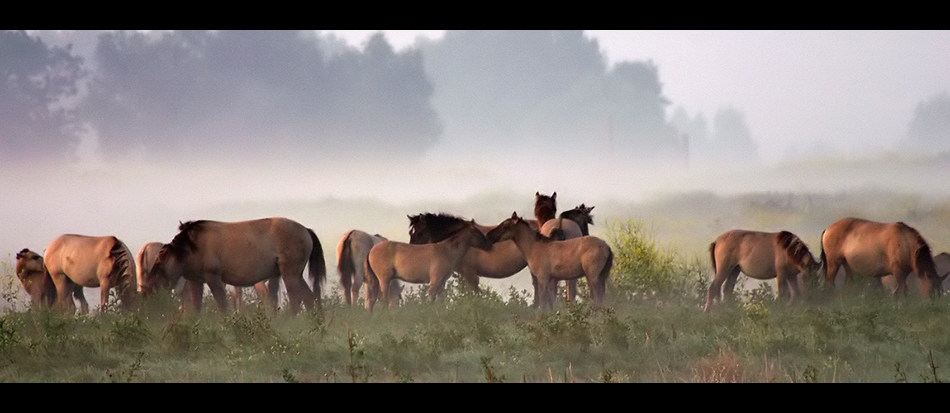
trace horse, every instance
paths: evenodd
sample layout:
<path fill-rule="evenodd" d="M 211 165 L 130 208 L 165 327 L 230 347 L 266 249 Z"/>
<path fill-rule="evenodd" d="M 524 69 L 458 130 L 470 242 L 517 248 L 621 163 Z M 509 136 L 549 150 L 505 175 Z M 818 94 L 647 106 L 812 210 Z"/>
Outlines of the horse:
<path fill-rule="evenodd" d="M 561 241 L 550 239 L 534 229 L 514 211 L 510 218 L 506 219 L 488 233 L 487 237 L 493 242 L 512 239 L 525 259 L 532 274 L 537 277 L 539 302 L 542 309 L 553 308 L 556 281 L 577 279 L 585 276 L 590 287 L 591 297 L 595 306 L 602 306 L 606 287 L 606 282 L 613 264 L 613 252 L 607 243 L 601 239 L 593 236 L 585 236 Z"/>
<path fill-rule="evenodd" d="M 354 229 L 347 232 L 341 237 L 336 246 L 337 268 L 347 305 L 352 306 L 357 302 L 359 291 L 366 277 L 365 262 L 373 246 L 388 239 L 378 234 L 372 235 L 363 231 Z M 369 310 L 369 302 L 367 297 L 364 301 L 364 306 Z"/>
<path fill-rule="evenodd" d="M 24 289 L 30 297 L 32 308 L 38 309 L 42 306 L 50 307 L 54 305 L 56 301 L 56 289 L 51 279 L 45 270 L 43 257 L 36 253 L 26 248 L 16 254 L 15 270 L 16 274 Z"/>
<path fill-rule="evenodd" d="M 183 277 L 190 285 L 192 306 L 196 312 L 200 312 L 203 289 L 203 284 L 207 284 L 220 310 L 225 313 L 227 309 L 225 284 L 244 288 L 265 281 L 276 282 L 278 277 L 284 282 L 290 301 L 290 309 L 295 315 L 299 310 L 301 303 L 309 309 L 313 307 L 314 299 L 320 305 L 320 287 L 327 275 L 321 243 L 315 233 L 310 229 L 293 220 L 277 217 L 238 222 L 224 222 L 205 220 L 189 221 L 179 225 L 179 232 L 170 242 L 161 248 L 152 271 L 158 282 L 166 284 Z M 308 264 L 313 291 L 303 278 L 303 270 Z"/>
<path fill-rule="evenodd" d="M 366 272 L 371 283 L 368 287 L 367 296 L 370 303 L 369 308 L 371 312 L 380 293 L 391 307 L 390 284 L 393 278 L 412 283 L 429 283 L 428 298 L 431 303 L 440 295 L 449 276 L 458 266 L 472 247 L 485 251 L 492 250 L 492 244 L 472 221 L 442 241 L 426 244 L 415 244 L 390 241 L 383 241 L 373 247 L 366 261 Z"/>
<path fill-rule="evenodd" d="M 921 294 L 925 297 L 931 297 L 940 293 L 943 278 L 937 274 L 933 257 L 929 246 L 917 230 L 902 222 L 884 223 L 849 217 L 834 222 L 821 233 L 821 260 L 825 269 L 826 287 L 835 288 L 834 281 L 839 269 L 844 267 L 846 279 L 851 279 L 855 273 L 880 279 L 889 275 L 894 276 L 894 294 L 901 297 L 906 296 L 906 279 L 909 272 L 914 272 L 920 282 Z"/>
<path fill-rule="evenodd" d="M 88 305 L 79 290 L 83 287 L 100 289 L 100 309 L 104 309 L 107 304 L 110 289 L 116 289 L 123 309 L 130 310 L 137 301 L 138 287 L 134 257 L 126 245 L 114 236 L 90 236 L 71 234 L 64 234 L 53 240 L 46 249 L 45 266 L 57 290 L 57 305 L 62 309 L 71 310 L 75 308 L 71 295 L 80 300 L 83 314 L 88 312 Z"/>
<path fill-rule="evenodd" d="M 471 248 L 467 251 L 455 270 L 477 293 L 481 292 L 479 285 L 479 277 L 498 279 L 507 278 L 519 272 L 527 266 L 525 259 L 513 241 L 501 241 L 493 244 L 490 250 Z M 470 224 L 471 222 L 453 215 L 442 213 L 437 214 L 429 213 L 408 216 L 410 223 L 410 244 L 423 244 L 439 242 L 444 240 Z M 480 225 L 476 223 L 475 226 L 483 235 L 495 227 Z M 537 229 L 537 221 L 531 220 L 528 224 Z"/>
<path fill-rule="evenodd" d="M 590 213 L 594 207 L 587 207 L 583 204 L 571 210 L 562 212 L 556 219 L 550 219 L 546 220 L 540 230 L 542 234 L 556 240 L 562 240 L 580 237 L 590 235 L 588 224 L 593 225 L 593 217 Z M 566 297 L 569 302 L 574 302 L 576 297 L 577 285 L 577 280 L 567 280 L 567 288 Z"/>
<path fill-rule="evenodd" d="M 800 289 L 798 274 L 802 273 L 815 274 L 820 265 L 800 238 L 789 231 L 766 232 L 739 230 L 732 230 L 721 235 L 708 246 L 713 269 L 715 273 L 714 278 L 708 290 L 704 311 L 708 313 L 714 301 L 720 298 L 720 291 L 725 281 L 725 294 L 728 299 L 732 297 L 736 281 L 740 272 L 749 277 L 760 280 L 776 279 L 779 296 L 790 295 L 790 303 L 803 293 Z"/>
<path fill-rule="evenodd" d="M 136 256 L 137 270 L 137 278 L 139 285 L 139 291 L 144 295 L 151 295 L 153 286 L 145 280 L 152 281 L 156 278 L 152 273 L 155 261 L 161 249 L 165 244 L 158 242 L 148 242 L 141 248 Z M 258 282 L 254 287 L 260 300 L 267 302 L 269 307 L 276 310 L 279 290 L 279 278 L 273 277 L 266 282 Z M 176 280 L 168 280 L 168 284 L 173 286 L 173 294 L 179 298 L 182 304 L 181 310 L 185 309 L 186 297 L 190 297 L 190 284 L 183 277 Z M 243 287 L 233 286 L 232 302 L 236 309 L 240 307 L 243 302 Z"/>
<path fill-rule="evenodd" d="M 550 196 L 540 194 L 539 192 L 536 192 L 535 199 L 534 215 L 538 222 L 539 228 L 543 226 L 546 221 L 555 218 L 557 208 L 556 203 L 557 193 L 553 192 Z"/>
<path fill-rule="evenodd" d="M 941 290 L 946 291 L 950 286 L 947 280 L 949 274 L 950 276 L 950 253 L 942 252 L 933 256 L 933 259 L 937 276 L 943 280 L 941 284 Z M 892 293 L 896 292 L 897 286 L 896 278 L 891 274 L 881 278 L 881 284 L 886 290 Z M 918 289 L 920 282 L 916 276 L 912 277 L 908 276 L 907 281 L 908 289 Z"/>

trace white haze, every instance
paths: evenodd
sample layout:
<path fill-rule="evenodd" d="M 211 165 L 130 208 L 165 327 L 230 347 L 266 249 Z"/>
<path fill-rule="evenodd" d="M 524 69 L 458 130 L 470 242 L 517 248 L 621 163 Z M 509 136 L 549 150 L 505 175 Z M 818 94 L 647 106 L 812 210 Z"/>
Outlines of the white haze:
<path fill-rule="evenodd" d="M 681 161 L 629 162 L 604 151 L 602 159 L 571 162 L 570 148 L 547 148 L 556 158 L 518 151 L 502 158 L 455 152 L 438 144 L 417 164 L 366 167 L 338 159 L 328 160 L 314 154 L 312 163 L 283 164 L 272 160 L 234 162 L 224 158 L 193 165 L 152 161 L 146 154 L 120 161 L 105 161 L 97 153 L 95 131 L 90 127 L 72 158 L 51 169 L 0 169 L 7 194 L 0 198 L 3 261 L 24 247 L 41 253 L 58 234 L 117 235 L 134 251 L 148 241 L 169 241 L 177 232 L 177 222 L 196 219 L 244 220 L 266 216 L 289 216 L 316 230 L 331 268 L 328 284 L 335 286 L 333 247 L 346 229 L 359 228 L 407 241 L 405 214 L 446 210 L 488 223 L 513 210 L 530 215 L 534 192 L 558 192 L 562 210 L 582 203 L 593 204 L 646 202 L 659 195 L 692 191 L 708 191 L 729 194 L 749 192 L 829 192 L 868 187 L 923 193 L 946 186 L 950 162 L 931 162 L 916 168 L 903 168 L 915 155 L 902 155 L 898 145 L 918 103 L 950 87 L 950 34 L 944 32 L 620 32 L 592 31 L 610 62 L 651 59 L 658 67 L 665 96 L 672 102 L 666 116 L 677 106 L 711 120 L 718 108 L 729 106 L 742 111 L 764 161 L 760 164 L 703 165 Z M 419 35 L 437 39 L 442 31 L 384 31 L 396 49 L 410 47 Z M 330 31 L 358 46 L 373 31 Z M 827 169 L 829 158 L 856 162 L 854 168 Z M 802 159 L 819 155 L 816 167 Z M 365 204 L 374 215 L 361 214 L 360 206 Z M 464 207 L 475 200 L 481 209 Z M 599 208 L 600 217 L 615 213 Z M 814 153 L 815 145 L 830 152 Z"/>

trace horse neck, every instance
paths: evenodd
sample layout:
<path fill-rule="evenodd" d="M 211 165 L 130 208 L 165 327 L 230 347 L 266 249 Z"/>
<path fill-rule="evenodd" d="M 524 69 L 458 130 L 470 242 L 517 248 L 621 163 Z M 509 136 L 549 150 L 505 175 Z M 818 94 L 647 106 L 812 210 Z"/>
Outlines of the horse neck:
<path fill-rule="evenodd" d="M 538 232 L 532 229 L 527 225 L 516 225 L 510 230 L 513 232 L 513 236 L 512 240 L 520 251 L 526 258 L 530 255 L 538 241 L 537 237 Z"/>

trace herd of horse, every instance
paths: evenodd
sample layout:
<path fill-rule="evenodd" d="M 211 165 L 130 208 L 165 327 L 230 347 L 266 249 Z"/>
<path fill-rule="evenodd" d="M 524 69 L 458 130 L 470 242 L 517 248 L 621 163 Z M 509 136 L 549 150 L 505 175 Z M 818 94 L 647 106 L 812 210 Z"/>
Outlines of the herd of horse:
<path fill-rule="evenodd" d="M 34 307 L 47 306 L 75 313 L 77 300 L 82 313 L 89 312 L 82 288 L 100 288 L 101 306 L 105 306 L 113 289 L 122 308 L 133 308 L 139 298 L 160 291 L 172 291 L 182 299 L 182 309 L 200 312 L 205 284 L 222 313 L 228 309 L 226 286 L 232 286 L 235 308 L 241 304 L 243 288 L 253 286 L 262 302 L 276 311 L 280 282 L 285 286 L 291 312 L 298 313 L 302 307 L 319 310 L 326 269 L 322 246 L 313 230 L 287 218 L 269 218 L 241 222 L 191 221 L 179 224 L 179 232 L 169 243 L 149 242 L 134 257 L 128 247 L 115 236 L 95 237 L 71 234 L 57 236 L 46 249 L 44 257 L 26 248 L 16 254 L 15 271 Z M 535 305 L 546 311 L 554 307 L 558 282 L 566 282 L 566 300 L 576 300 L 578 279 L 585 278 L 593 305 L 602 306 L 608 278 L 613 268 L 614 253 L 605 241 L 589 233 L 594 206 L 582 205 L 557 215 L 557 192 L 549 196 L 535 193 L 534 220 L 518 216 L 517 211 L 497 225 L 484 225 L 446 213 L 409 215 L 409 243 L 354 229 L 343 234 L 336 246 L 337 269 L 347 305 L 354 306 L 365 283 L 364 307 L 371 312 L 379 299 L 392 307 L 401 294 L 401 282 L 428 284 L 428 300 L 438 300 L 450 275 L 456 273 L 477 292 L 480 278 L 509 278 L 527 267 L 531 276 Z M 855 274 L 874 277 L 900 295 L 906 295 L 908 274 L 915 273 L 924 297 L 937 295 L 950 270 L 950 254 L 942 253 L 935 257 L 920 232 L 903 223 L 882 223 L 847 217 L 832 224 L 822 233 L 820 259 L 816 259 L 802 240 L 792 232 L 727 231 L 708 246 L 714 274 L 707 293 L 704 311 L 709 313 L 715 301 L 732 297 L 739 273 L 760 280 L 776 279 L 779 296 L 794 301 L 803 295 L 803 278 L 823 270 L 826 284 L 833 287 L 840 268 L 849 279 Z M 308 267 L 309 285 L 303 274 Z"/>

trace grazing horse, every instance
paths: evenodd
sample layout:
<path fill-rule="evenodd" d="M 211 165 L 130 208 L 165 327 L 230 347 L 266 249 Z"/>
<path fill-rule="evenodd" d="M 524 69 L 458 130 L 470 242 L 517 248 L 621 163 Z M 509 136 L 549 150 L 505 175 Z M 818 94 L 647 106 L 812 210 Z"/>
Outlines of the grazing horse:
<path fill-rule="evenodd" d="M 569 280 L 586 277 L 594 304 L 598 306 L 602 305 L 606 287 L 606 282 L 612 268 L 613 254 L 608 244 L 599 238 L 592 236 L 587 236 L 561 241 L 550 239 L 528 225 L 526 221 L 513 212 L 512 216 L 501 223 L 487 235 L 492 242 L 512 239 L 525 258 L 532 273 L 537 278 L 538 284 L 539 303 L 542 308 L 553 308 L 556 280 Z"/>
<path fill-rule="evenodd" d="M 137 270 L 137 278 L 140 292 L 144 295 L 149 295 L 159 286 L 149 285 L 157 279 L 152 272 L 156 260 L 161 249 L 165 244 L 158 242 L 148 242 L 141 248 L 136 256 Z M 260 300 L 267 302 L 269 307 L 276 310 L 279 290 L 279 278 L 273 276 L 269 281 L 256 283 L 254 287 Z M 168 280 L 164 283 L 173 287 L 173 294 L 181 300 L 183 311 L 185 307 L 186 297 L 190 297 L 190 284 L 183 277 L 173 280 Z M 243 287 L 233 286 L 233 304 L 237 310 L 243 302 Z"/>
<path fill-rule="evenodd" d="M 820 265 L 800 238 L 785 230 L 777 233 L 739 230 L 732 230 L 721 235 L 709 246 L 709 250 L 713 268 L 715 272 L 714 278 L 708 290 L 704 312 L 709 312 L 713 302 L 720 298 L 720 291 L 725 281 L 725 294 L 727 298 L 732 298 L 735 285 L 740 272 L 749 277 L 760 280 L 776 279 L 779 296 L 785 296 L 787 290 L 791 302 L 801 294 L 798 274 L 804 272 L 813 275 Z"/>
<path fill-rule="evenodd" d="M 441 293 L 448 278 L 461 262 L 471 247 L 486 251 L 492 250 L 492 245 L 472 220 L 453 234 L 442 241 L 426 244 L 410 244 L 391 241 L 383 241 L 373 247 L 366 262 L 366 273 L 371 284 L 367 286 L 367 298 L 370 302 L 369 309 L 371 311 L 380 294 L 391 307 L 390 292 L 390 284 L 393 278 L 412 283 L 429 283 L 428 292 L 429 301 L 434 301 Z"/>
<path fill-rule="evenodd" d="M 950 282 L 947 281 L 948 275 L 950 275 L 950 253 L 942 252 L 933 256 L 934 263 L 937 276 L 942 280 L 941 286 L 941 290 L 945 291 L 950 288 Z M 881 282 L 882 286 L 892 293 L 896 292 L 897 286 L 896 278 L 891 274 L 881 278 Z M 912 277 L 908 276 L 907 281 L 908 289 L 918 289 L 920 283 L 917 277 Z"/>
<path fill-rule="evenodd" d="M 291 311 L 296 314 L 302 304 L 311 309 L 315 298 L 320 305 L 320 287 L 326 276 L 326 268 L 320 241 L 312 230 L 294 221 L 284 218 L 269 218 L 242 222 L 194 221 L 185 222 L 178 227 L 180 231 L 168 245 L 163 246 L 154 265 L 153 272 L 160 282 L 167 284 L 182 277 L 190 283 L 192 305 L 196 312 L 200 312 L 203 287 L 206 282 L 222 313 L 227 310 L 225 284 L 244 288 L 265 281 L 276 281 L 278 276 L 284 282 L 290 301 Z M 303 270 L 308 265 L 313 287 L 312 292 L 303 277 Z"/>
<path fill-rule="evenodd" d="M 336 249 L 337 268 L 341 283 L 344 289 L 344 295 L 347 305 L 352 306 L 357 302 L 359 291 L 364 282 L 366 276 L 365 263 L 373 246 L 388 239 L 380 235 L 374 235 L 355 229 L 344 234 L 338 242 Z M 364 301 L 364 306 L 369 310 L 369 301 L 367 297 Z"/>
<path fill-rule="evenodd" d="M 77 290 L 83 287 L 100 289 L 100 308 L 104 308 L 108 301 L 109 290 L 113 288 L 117 290 L 122 308 L 130 310 L 137 300 L 138 291 L 134 258 L 127 246 L 115 236 L 105 236 L 95 237 L 71 234 L 64 234 L 53 240 L 46 249 L 45 266 L 57 290 L 57 305 L 62 309 L 75 310 L 71 295 L 81 300 L 82 313 L 88 312 L 88 306 Z"/>
<path fill-rule="evenodd" d="M 56 301 L 56 288 L 45 269 L 43 257 L 36 253 L 26 248 L 17 253 L 15 267 L 16 274 L 24 289 L 30 297 L 32 308 L 38 309 L 42 306 L 51 307 Z"/>
<path fill-rule="evenodd" d="M 834 282 L 839 268 L 844 267 L 847 279 L 851 279 L 854 274 L 880 278 L 890 275 L 894 276 L 895 294 L 899 296 L 906 296 L 906 277 L 911 272 L 915 272 L 921 285 L 921 294 L 926 298 L 940 293 L 942 278 L 937 274 L 930 247 L 918 231 L 902 222 L 882 223 L 856 218 L 844 218 L 833 223 L 823 231 L 821 239 L 821 260 L 825 268 L 826 285 L 834 288 Z"/>

